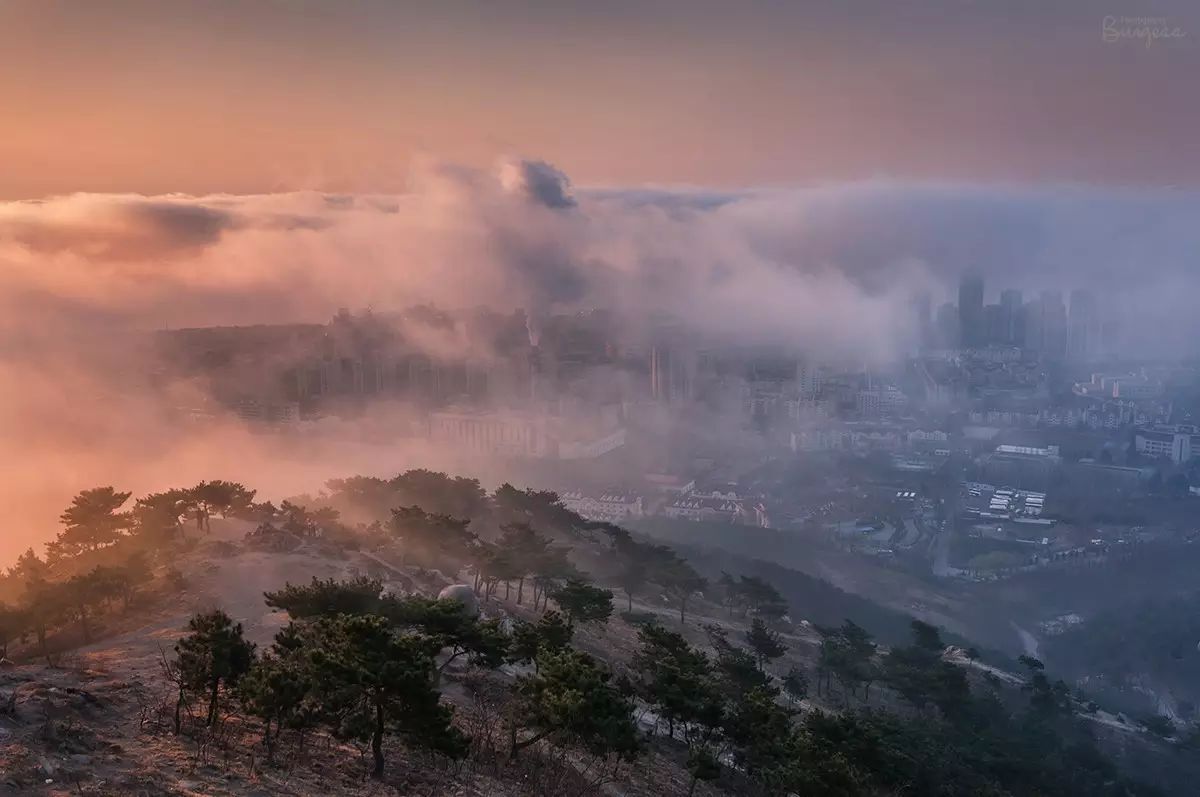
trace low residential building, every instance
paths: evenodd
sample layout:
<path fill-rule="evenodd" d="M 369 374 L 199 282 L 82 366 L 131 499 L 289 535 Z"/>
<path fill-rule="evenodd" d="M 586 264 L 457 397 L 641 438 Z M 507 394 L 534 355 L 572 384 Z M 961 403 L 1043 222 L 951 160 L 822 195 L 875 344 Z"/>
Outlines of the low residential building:
<path fill-rule="evenodd" d="M 1025 489 L 1043 489 L 1049 484 L 1052 475 L 1061 465 L 1058 446 L 1034 447 L 1028 446 L 1000 445 L 982 461 L 982 471 L 986 478 L 996 483 L 1009 484 Z"/>
<path fill-rule="evenodd" d="M 1098 462 L 1091 459 L 1082 459 L 1068 470 L 1068 482 L 1075 491 L 1082 494 L 1091 493 L 1129 493 L 1145 489 L 1151 480 L 1155 471 L 1154 467 L 1130 467 Z"/>
<path fill-rule="evenodd" d="M 645 473 L 644 479 L 648 488 L 654 491 L 669 494 L 682 495 L 693 491 L 696 486 L 695 479 L 681 474 L 667 473 Z"/>
<path fill-rule="evenodd" d="M 893 414 L 901 411 L 908 406 L 908 397 L 897 388 L 891 385 L 883 385 L 859 391 L 856 398 L 857 411 L 864 416 L 874 416 L 882 414 Z"/>
<path fill-rule="evenodd" d="M 1175 425 L 1173 426 L 1155 426 L 1139 429 L 1135 432 L 1134 441 L 1136 451 L 1145 457 L 1170 459 L 1174 464 L 1181 465 L 1200 455 L 1200 428 L 1195 426 Z"/>
<path fill-rule="evenodd" d="M 1112 375 L 1095 373 L 1089 382 L 1075 384 L 1075 392 L 1081 395 L 1093 396 L 1114 399 L 1138 401 L 1156 399 L 1163 396 L 1165 389 L 1164 383 L 1159 379 L 1137 374 Z"/>
<path fill-rule="evenodd" d="M 429 423 L 429 436 L 432 441 L 454 445 L 475 452 L 522 458 L 551 459 L 592 459 L 619 448 L 625 444 L 625 430 L 620 427 L 612 428 L 571 422 L 561 417 L 517 410 L 497 411 L 451 409 L 431 413 Z"/>
<path fill-rule="evenodd" d="M 695 492 L 680 496 L 663 507 L 663 512 L 667 517 L 697 521 L 725 522 L 770 527 L 770 522 L 765 508 L 761 503 L 748 501 L 731 492 L 714 491 L 710 493 Z"/>
<path fill-rule="evenodd" d="M 593 459 L 624 446 L 626 439 L 626 432 L 622 427 L 611 432 L 588 439 L 559 440 L 558 453 L 559 458 L 566 460 Z"/>
<path fill-rule="evenodd" d="M 935 430 L 927 431 L 918 429 L 908 432 L 907 437 L 907 441 L 910 446 L 921 447 L 937 446 L 942 447 L 949 441 L 949 436 L 947 432 L 939 430 Z"/>
<path fill-rule="evenodd" d="M 633 518 L 639 518 L 645 515 L 642 497 L 617 490 L 610 490 L 595 492 L 580 490 L 570 490 L 559 494 L 560 501 L 569 509 L 590 520 L 616 523 Z"/>
<path fill-rule="evenodd" d="M 238 402 L 235 408 L 236 413 L 241 420 L 251 423 L 261 423 L 277 425 L 286 425 L 296 423 L 300 418 L 299 406 L 298 402 L 279 401 L 279 402 L 262 401 L 255 399 L 245 399 Z"/>
<path fill-rule="evenodd" d="M 556 456 L 557 451 L 548 429 L 546 417 L 529 413 L 510 412 L 457 411 L 448 410 L 433 413 L 430 417 L 429 435 L 432 441 L 457 445 L 471 451 L 509 456 L 539 458 Z"/>

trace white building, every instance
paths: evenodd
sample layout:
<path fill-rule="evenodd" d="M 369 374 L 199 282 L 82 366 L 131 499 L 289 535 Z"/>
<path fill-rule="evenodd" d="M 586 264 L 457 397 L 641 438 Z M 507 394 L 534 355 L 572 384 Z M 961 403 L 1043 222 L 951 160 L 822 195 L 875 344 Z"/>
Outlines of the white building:
<path fill-rule="evenodd" d="M 949 436 L 947 432 L 939 430 L 926 431 L 917 429 L 909 432 L 907 438 L 909 445 L 919 444 L 942 443 L 948 442 Z"/>
<path fill-rule="evenodd" d="M 1090 382 L 1076 384 L 1074 389 L 1078 394 L 1131 401 L 1156 399 L 1164 396 L 1164 385 L 1160 380 L 1137 374 L 1116 375 L 1093 373 Z"/>
<path fill-rule="evenodd" d="M 1157 426 L 1137 430 L 1134 437 L 1135 449 L 1138 453 L 1151 458 L 1166 458 L 1179 465 L 1189 462 L 1193 457 L 1200 456 L 1200 430 L 1196 426 Z"/>
<path fill-rule="evenodd" d="M 626 433 L 624 428 L 619 428 L 614 431 L 589 439 L 561 440 L 558 446 L 558 458 L 566 460 L 593 459 L 624 446 L 626 439 Z"/>
<path fill-rule="evenodd" d="M 898 430 L 884 426 L 865 424 L 848 423 L 834 428 L 820 427 L 797 430 L 790 433 L 791 449 L 795 452 L 851 451 L 855 452 L 878 451 L 895 451 L 900 449 L 908 438 Z"/>
<path fill-rule="evenodd" d="M 558 494 L 560 501 L 569 509 L 590 520 L 618 523 L 625 520 L 644 516 L 643 497 L 629 494 L 617 490 L 603 491 L 596 493 L 579 490 L 572 490 Z"/>
<path fill-rule="evenodd" d="M 726 522 L 769 527 L 770 523 L 765 508 L 761 504 L 749 502 L 732 492 L 714 491 L 710 493 L 695 492 L 680 496 L 663 507 L 663 513 L 668 517 L 696 521 Z"/>
<path fill-rule="evenodd" d="M 457 446 L 473 452 L 523 458 L 556 459 L 592 459 L 624 446 L 626 438 L 624 428 L 590 424 L 572 423 L 561 417 L 513 410 L 505 411 L 443 410 L 430 414 L 429 437 L 433 441 Z"/>
<path fill-rule="evenodd" d="M 481 453 L 509 456 L 540 458 L 557 456 L 557 448 L 552 440 L 544 417 L 527 413 L 509 412 L 479 412 L 446 410 L 432 413 L 430 417 L 430 439 L 435 442 L 448 443 Z"/>
<path fill-rule="evenodd" d="M 856 398 L 857 408 L 860 414 L 867 416 L 876 415 L 883 413 L 890 414 L 902 411 L 908 405 L 908 397 L 896 387 L 889 385 L 885 385 L 859 391 Z"/>

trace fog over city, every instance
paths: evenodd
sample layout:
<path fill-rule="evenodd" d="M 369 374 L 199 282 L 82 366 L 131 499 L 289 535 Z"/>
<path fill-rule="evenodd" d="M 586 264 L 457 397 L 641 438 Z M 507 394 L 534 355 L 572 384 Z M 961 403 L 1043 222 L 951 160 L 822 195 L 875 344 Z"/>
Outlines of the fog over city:
<path fill-rule="evenodd" d="M 868 182 L 792 189 L 587 189 L 544 161 L 507 159 L 490 171 L 426 162 L 414 166 L 411 192 L 393 195 L 355 195 L 308 192 L 238 196 L 80 194 L 0 204 L 0 257 L 7 275 L 0 298 L 4 339 L 0 360 L 6 383 L 24 386 L 5 395 L 6 456 L 42 465 L 23 469 L 5 503 L 29 505 L 29 489 L 47 499 L 3 545 L 6 557 L 52 534 L 55 514 L 69 488 L 57 483 L 61 473 L 130 472 L 140 484 L 161 462 L 192 462 L 197 470 L 226 468 L 258 448 L 235 423 L 227 440 L 154 425 L 154 399 L 120 390 L 144 350 L 136 335 L 153 329 L 323 321 L 341 307 L 389 312 L 414 305 L 527 311 L 533 329 L 549 315 L 607 308 L 635 327 L 666 314 L 708 343 L 784 345 L 833 362 L 881 365 L 914 349 L 917 339 L 912 303 L 921 293 L 951 297 L 963 272 L 983 274 L 991 287 L 1091 288 L 1124 323 L 1121 354 L 1166 357 L 1193 351 L 1200 321 L 1190 309 L 1200 275 L 1193 267 L 1200 236 L 1194 224 L 1200 198 L 1185 191 Z M 468 345 L 452 336 L 435 336 L 421 344 L 436 352 Z M 115 452 L 96 447 L 95 440 L 117 443 Z"/>
<path fill-rule="evenodd" d="M 603 307 L 623 310 L 633 318 L 668 312 L 716 335 L 834 349 L 835 354 L 878 359 L 901 353 L 913 334 L 904 302 L 922 291 L 949 296 L 960 273 L 979 272 L 994 286 L 1060 290 L 1083 286 L 1111 295 L 1113 307 L 1131 318 L 1131 346 L 1151 344 L 1138 320 L 1157 307 L 1154 346 L 1183 347 L 1194 331 L 1184 310 L 1198 242 L 1194 221 L 1200 197 L 1184 190 L 866 182 L 792 189 L 572 189 L 567 176 L 541 161 L 508 161 L 491 172 L 430 163 L 415 168 L 411 193 L 392 195 L 334 195 L 311 192 L 241 196 L 72 195 L 0 204 L 7 319 L 17 327 L 25 316 L 71 310 L 95 319 L 140 328 L 314 320 L 341 306 L 386 308 L 426 302 L 450 308 L 485 304 L 548 313 Z"/>

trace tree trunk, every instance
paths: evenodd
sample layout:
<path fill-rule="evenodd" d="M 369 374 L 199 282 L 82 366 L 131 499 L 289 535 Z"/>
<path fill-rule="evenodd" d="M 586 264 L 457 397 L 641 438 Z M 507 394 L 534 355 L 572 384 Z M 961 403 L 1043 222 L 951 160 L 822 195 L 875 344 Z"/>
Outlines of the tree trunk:
<path fill-rule="evenodd" d="M 184 694 L 182 688 L 181 688 L 178 695 L 174 713 L 174 731 L 177 736 L 181 731 L 181 715 L 184 698 Z"/>
<path fill-rule="evenodd" d="M 680 621 L 681 625 L 685 624 L 685 620 L 686 598 L 681 599 L 680 606 Z"/>
<path fill-rule="evenodd" d="M 511 582 L 506 580 L 505 584 L 506 584 L 505 598 L 506 602 L 510 598 Z"/>
<path fill-rule="evenodd" d="M 694 774 L 691 779 L 687 793 L 688 797 L 693 797 L 698 779 Z"/>
<path fill-rule="evenodd" d="M 384 772 L 384 759 L 382 749 L 382 742 L 384 730 L 385 717 L 383 707 L 381 703 L 376 703 L 376 723 L 372 738 L 372 752 L 374 763 L 372 773 L 372 777 L 377 779 L 381 778 Z"/>
<path fill-rule="evenodd" d="M 211 727 L 215 724 L 217 716 L 218 710 L 219 687 L 220 683 L 219 679 L 214 679 L 211 686 L 210 697 L 207 721 L 207 725 Z"/>
<path fill-rule="evenodd" d="M 522 604 L 523 596 L 523 585 L 525 579 L 523 575 L 518 581 L 517 600 L 518 605 Z"/>
<path fill-rule="evenodd" d="M 632 594 L 628 591 L 626 591 L 628 612 L 632 614 Z"/>
<path fill-rule="evenodd" d="M 274 744 L 274 740 L 271 734 L 271 719 L 268 717 L 265 722 L 264 731 L 264 745 L 268 762 L 273 764 Z"/>
<path fill-rule="evenodd" d="M 517 741 L 517 730 L 515 724 L 511 731 L 510 739 L 512 744 L 510 755 L 510 760 L 516 759 L 519 751 L 536 743 L 551 734 L 552 730 L 548 729 L 536 734 L 532 737 L 523 741 Z"/>

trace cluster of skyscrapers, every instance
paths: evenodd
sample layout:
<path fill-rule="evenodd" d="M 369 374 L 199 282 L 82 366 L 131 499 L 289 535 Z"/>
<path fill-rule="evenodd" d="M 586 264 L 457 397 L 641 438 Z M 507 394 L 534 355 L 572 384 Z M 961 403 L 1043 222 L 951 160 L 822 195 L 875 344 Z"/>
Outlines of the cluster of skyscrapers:
<path fill-rule="evenodd" d="M 1044 290 L 1026 301 L 1020 289 L 1004 289 L 996 303 L 985 303 L 985 282 L 979 274 L 963 275 L 959 283 L 957 304 L 947 301 L 934 314 L 928 295 L 922 296 L 916 305 L 924 348 L 948 348 L 977 349 L 992 346 L 1009 346 L 1035 351 L 1047 359 L 1085 362 L 1113 353 L 1117 342 L 1118 326 L 1116 320 L 1102 317 L 1095 295 L 1088 289 L 1073 289 L 1065 301 L 1062 291 Z"/>

